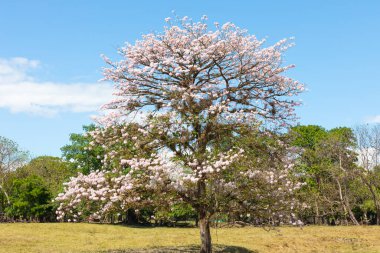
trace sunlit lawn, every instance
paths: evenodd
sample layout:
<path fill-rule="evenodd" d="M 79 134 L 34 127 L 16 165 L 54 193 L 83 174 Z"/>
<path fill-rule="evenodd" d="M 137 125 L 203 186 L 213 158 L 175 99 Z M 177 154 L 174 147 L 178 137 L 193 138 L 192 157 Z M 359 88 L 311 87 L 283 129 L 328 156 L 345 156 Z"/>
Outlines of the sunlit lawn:
<path fill-rule="evenodd" d="M 0 224 L 0 252 L 50 252 L 98 252 L 114 250 L 122 250 L 142 248 L 172 247 L 196 245 L 199 241 L 197 228 L 138 228 L 113 225 L 52 223 L 46 223 L 34 224 L 16 223 L 18 224 Z M 225 228 L 212 231 L 213 240 L 215 244 L 238 246 L 257 252 L 361 252 L 365 253 L 380 252 L 380 227 L 373 226 L 367 227 L 314 227 L 295 228 L 287 227 L 268 232 L 261 228 L 246 227 L 242 228 Z"/>

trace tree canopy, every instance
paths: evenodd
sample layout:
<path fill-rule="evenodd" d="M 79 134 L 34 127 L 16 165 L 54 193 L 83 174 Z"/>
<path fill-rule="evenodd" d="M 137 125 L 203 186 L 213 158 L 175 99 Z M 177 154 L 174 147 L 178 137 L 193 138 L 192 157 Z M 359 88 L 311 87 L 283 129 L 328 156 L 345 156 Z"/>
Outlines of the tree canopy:
<path fill-rule="evenodd" d="M 199 216 L 202 246 L 201 252 L 211 252 L 210 219 L 218 212 L 233 209 L 249 212 L 281 212 L 289 209 L 288 215 L 272 215 L 268 221 L 277 222 L 284 219 L 294 220 L 291 210 L 295 203 L 288 196 L 302 185 L 287 178 L 291 165 L 285 143 L 277 156 L 258 168 L 244 155 L 245 151 L 237 145 L 224 145 L 230 138 L 241 137 L 251 131 L 263 136 L 271 133 L 266 128 L 286 126 L 293 118 L 295 106 L 300 103 L 291 98 L 302 92 L 304 85 L 284 75 L 293 65 L 283 66 L 283 53 L 293 44 L 287 40 L 282 40 L 272 46 L 264 47 L 264 42 L 231 23 L 215 24 L 214 31 L 209 28 L 205 17 L 199 22 L 194 22 L 186 18 L 174 21 L 168 20 L 163 33 L 147 34 L 133 45 L 129 44 L 119 50 L 122 58 L 118 63 L 105 58 L 110 67 L 104 70 L 105 79 L 114 82 L 116 98 L 103 107 L 111 112 L 99 120 L 104 126 L 92 132 L 94 142 L 89 145 L 104 147 L 103 167 L 113 165 L 113 171 L 104 170 L 91 173 L 87 176 L 81 175 L 69 182 L 65 193 L 57 197 L 62 203 L 59 210 L 59 218 L 63 219 L 78 206 L 82 199 L 100 200 L 101 206 L 96 215 L 100 215 L 121 202 L 121 207 L 153 203 L 164 205 L 184 202 L 192 206 Z M 141 113 L 146 117 L 136 125 L 140 134 L 130 135 L 134 126 L 127 122 Z M 115 144 L 133 142 L 132 150 L 123 154 L 120 149 L 115 149 Z M 270 194 L 256 195 L 246 189 L 258 189 L 265 187 L 271 188 Z M 144 148 L 152 150 L 150 158 L 143 154 Z M 266 198 L 277 199 L 271 205 Z M 240 166 L 239 162 L 244 160 L 248 166 Z M 265 203 L 256 204 L 257 200 Z"/>

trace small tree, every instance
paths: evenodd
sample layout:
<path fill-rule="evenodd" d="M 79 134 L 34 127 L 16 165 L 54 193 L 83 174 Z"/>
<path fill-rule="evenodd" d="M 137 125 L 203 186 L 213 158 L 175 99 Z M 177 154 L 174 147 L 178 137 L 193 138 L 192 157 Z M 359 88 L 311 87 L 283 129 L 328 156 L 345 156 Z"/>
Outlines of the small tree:
<path fill-rule="evenodd" d="M 46 156 L 41 156 L 34 158 L 27 164 L 19 168 L 15 172 L 15 177 L 20 178 L 24 178 L 32 176 L 36 176 L 43 179 L 45 185 L 51 193 L 51 195 L 55 196 L 62 191 L 62 184 L 68 180 L 71 176 L 76 175 L 72 167 L 71 169 L 71 164 L 65 161 L 58 157 Z"/>
<path fill-rule="evenodd" d="M 353 132 L 350 128 L 344 127 L 340 127 L 329 130 L 326 138 L 322 140 L 318 148 L 319 158 L 325 168 L 329 178 L 335 186 L 338 198 L 337 198 L 343 210 L 344 217 L 348 216 L 351 221 L 354 225 L 359 225 L 359 224 L 354 215 L 351 205 L 355 196 L 351 192 L 350 185 L 354 184 L 358 172 L 356 164 L 355 166 L 356 157 L 356 153 L 353 151 L 355 146 L 355 137 Z"/>
<path fill-rule="evenodd" d="M 360 176 L 364 184 L 368 189 L 375 207 L 376 213 L 376 224 L 380 226 L 380 178 L 377 170 L 376 169 L 380 163 L 380 123 L 372 126 L 368 125 L 358 126 L 355 130 L 356 137 L 357 141 L 358 161 L 359 164 L 362 169 Z"/>
<path fill-rule="evenodd" d="M 74 168 L 80 171 L 85 174 L 88 174 L 92 171 L 97 170 L 103 168 L 99 158 L 105 155 L 101 146 L 95 147 L 90 150 L 88 148 L 89 145 L 93 140 L 91 136 L 86 133 L 96 130 L 96 126 L 94 124 L 82 126 L 85 134 L 81 134 L 75 133 L 70 134 L 70 143 L 66 145 L 61 148 L 62 156 L 66 161 L 70 161 Z"/>
<path fill-rule="evenodd" d="M 30 176 L 25 178 L 19 179 L 15 179 L 13 182 L 13 186 L 10 198 L 11 200 L 11 205 L 6 208 L 6 212 L 8 216 L 15 218 L 26 219 L 33 221 L 42 221 L 51 220 L 53 217 L 53 207 L 51 204 L 51 200 L 52 198 L 51 193 L 46 186 L 42 178 L 35 176 Z"/>
<path fill-rule="evenodd" d="M 301 198 L 304 198 L 314 213 L 314 222 L 320 224 L 327 221 L 329 217 L 334 217 L 341 216 L 346 222 L 348 217 L 354 225 L 358 224 L 351 207 L 355 202 L 356 198 L 355 194 L 352 190 L 357 182 L 357 176 L 358 170 L 355 163 L 356 159 L 355 146 L 355 136 L 350 128 L 343 127 L 326 130 L 320 126 L 312 125 L 303 126 L 299 125 L 291 129 L 290 134 L 292 140 L 292 144 L 300 148 L 297 166 L 297 170 L 307 183 L 307 186 L 303 189 Z"/>
<path fill-rule="evenodd" d="M 287 196 L 300 186 L 286 177 L 291 166 L 288 161 L 289 156 L 283 153 L 280 157 L 271 156 L 270 162 L 262 164 L 261 170 L 256 168 L 260 161 L 241 163 L 246 157 L 243 149 L 232 140 L 250 133 L 268 134 L 264 129 L 287 125 L 293 117 L 293 107 L 299 104 L 291 98 L 303 90 L 303 85 L 282 74 L 293 65 L 282 67 L 282 53 L 292 45 L 285 39 L 269 47 L 263 47 L 264 41 L 229 23 L 220 26 L 216 23 L 214 32 L 209 30 L 204 17 L 202 22 L 193 22 L 186 18 L 174 23 L 167 19 L 168 25 L 162 34 L 147 34 L 134 45 L 128 44 L 120 50 L 123 60 L 116 62 L 105 59 L 111 67 L 104 70 L 105 79 L 115 82 L 116 98 L 104 107 L 112 112 L 102 121 L 106 128 L 92 133 L 95 139 L 106 131 L 114 134 L 113 138 L 98 138 L 107 152 L 103 162 L 108 166 L 112 160 L 114 168 L 126 168 L 126 174 L 107 180 L 109 173 L 99 172 L 89 177 L 72 179 L 65 193 L 58 198 L 61 202 L 68 201 L 68 205 L 63 204 L 57 215 L 62 219 L 67 213 L 66 209 L 75 209 L 78 197 L 72 192 L 84 185 L 96 198 L 100 191 L 123 200 L 124 205 L 139 205 L 153 202 L 171 205 L 179 201 L 187 203 L 198 213 L 201 239 L 201 252 L 211 252 L 210 220 L 218 212 L 226 212 L 232 208 L 242 213 L 257 212 L 267 213 L 294 208 L 294 201 Z M 133 157 L 120 157 L 112 146 L 124 140 L 133 143 L 137 151 Z M 137 136 L 128 136 L 128 126 L 123 123 L 137 116 L 140 111 L 145 115 L 145 120 L 139 127 Z M 154 151 L 150 157 L 144 156 L 142 150 L 148 148 Z M 104 197 L 106 207 L 112 206 L 112 197 Z M 254 190 L 260 188 L 270 191 L 264 196 Z M 272 215 L 270 219 L 279 219 L 284 216 Z"/>
<path fill-rule="evenodd" d="M 24 151 L 20 150 L 20 149 L 17 143 L 11 140 L 4 137 L 0 136 L 0 191 L 5 195 L 8 206 L 10 204 L 10 200 L 9 195 L 6 190 L 4 186 L 7 178 L 10 172 L 15 170 L 25 164 L 29 158 L 28 153 Z"/>

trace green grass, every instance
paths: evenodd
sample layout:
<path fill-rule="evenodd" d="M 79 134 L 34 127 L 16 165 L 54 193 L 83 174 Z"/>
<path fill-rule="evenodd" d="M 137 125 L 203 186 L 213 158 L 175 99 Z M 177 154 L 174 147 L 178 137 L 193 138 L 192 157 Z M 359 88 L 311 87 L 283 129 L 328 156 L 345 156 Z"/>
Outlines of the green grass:
<path fill-rule="evenodd" d="M 33 224 L 17 223 L 15 224 L 0 224 L 0 252 L 10 253 L 15 252 L 26 252 L 30 253 L 37 252 L 66 252 L 129 252 L 133 249 L 150 249 L 149 252 L 174 252 L 177 248 L 186 253 L 188 249 L 195 249 L 199 242 L 198 229 L 194 228 L 139 228 L 110 225 L 86 224 L 51 223 L 41 223 Z M 239 248 L 230 246 L 239 246 L 242 253 L 242 248 L 260 253 L 291 252 L 360 252 L 365 253 L 380 252 L 380 227 L 375 226 L 365 227 L 324 227 L 312 226 L 310 227 L 298 228 L 286 227 L 268 232 L 261 228 L 246 227 L 242 228 L 227 228 L 212 230 L 213 242 L 219 245 L 218 249 L 223 249 L 229 252 L 238 252 Z"/>

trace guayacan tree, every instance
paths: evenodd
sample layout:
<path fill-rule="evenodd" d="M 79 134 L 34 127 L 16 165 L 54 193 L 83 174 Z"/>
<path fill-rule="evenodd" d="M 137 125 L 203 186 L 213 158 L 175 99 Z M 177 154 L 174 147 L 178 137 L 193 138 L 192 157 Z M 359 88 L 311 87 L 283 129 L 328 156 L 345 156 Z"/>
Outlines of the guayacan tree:
<path fill-rule="evenodd" d="M 206 16 L 198 23 L 185 18 L 173 21 L 166 19 L 167 25 L 162 33 L 145 35 L 133 45 L 129 44 L 119 50 L 122 58 L 118 63 L 105 58 L 110 67 L 104 70 L 105 79 L 113 82 L 115 86 L 115 99 L 104 106 L 109 112 L 99 121 L 104 125 L 92 132 L 92 136 L 104 149 L 106 153 L 102 160 L 105 169 L 93 172 L 86 176 L 81 174 L 67 184 L 66 191 L 57 198 L 61 205 L 57 212 L 60 219 L 64 219 L 72 215 L 83 199 L 98 201 L 99 212 L 107 211 L 117 203 L 119 207 L 137 206 L 146 204 L 171 205 L 182 202 L 189 204 L 198 213 L 201 239 L 201 252 L 211 252 L 210 221 L 217 213 L 235 210 L 243 214 L 256 213 L 269 213 L 268 219 L 274 224 L 287 217 L 289 221 L 294 219 L 290 212 L 285 216 L 285 210 L 293 210 L 296 201 L 290 196 L 301 185 L 287 176 L 292 166 L 286 143 L 276 142 L 285 152 L 276 152 L 268 147 L 267 159 L 262 163 L 260 156 L 252 156 L 243 149 L 251 145 L 241 146 L 239 140 L 250 134 L 258 135 L 257 139 L 271 136 L 272 130 L 287 126 L 294 117 L 294 107 L 300 103 L 291 98 L 303 91 L 303 85 L 283 74 L 294 65 L 283 66 L 283 53 L 293 44 L 285 39 L 269 47 L 264 47 L 264 42 L 231 23 L 220 25 L 215 22 L 215 29 L 209 29 Z M 131 119 L 140 118 L 132 128 L 138 126 L 135 134 L 131 136 Z M 120 143 L 132 144 L 129 151 L 123 153 Z M 148 156 L 144 149 L 151 151 Z"/>

